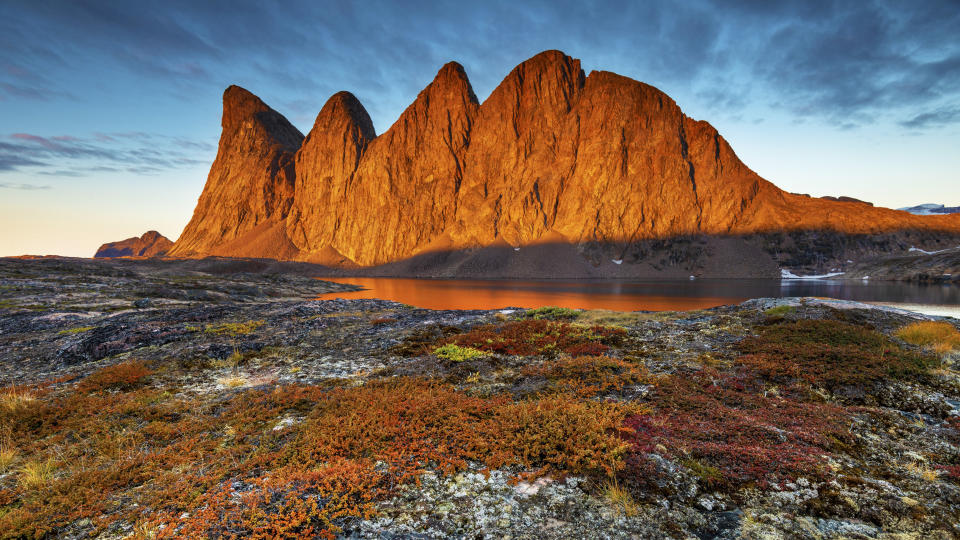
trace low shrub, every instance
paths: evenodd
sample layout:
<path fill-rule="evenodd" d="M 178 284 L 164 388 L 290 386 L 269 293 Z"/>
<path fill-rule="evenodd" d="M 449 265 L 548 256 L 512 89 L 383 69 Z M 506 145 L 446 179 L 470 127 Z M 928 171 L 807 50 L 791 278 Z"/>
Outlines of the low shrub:
<path fill-rule="evenodd" d="M 801 320 L 780 323 L 765 327 L 758 336 L 746 338 L 737 346 L 742 354 L 738 361 L 768 380 L 786 384 L 803 382 L 831 390 L 844 386 L 861 385 L 885 379 L 919 379 L 940 362 L 933 357 L 905 350 L 889 338 L 875 331 L 851 324 L 833 320 Z"/>
<path fill-rule="evenodd" d="M 520 356 L 541 355 L 554 356 L 562 352 L 573 354 L 602 354 L 608 351 L 611 345 L 621 344 L 626 335 L 625 329 L 598 325 L 588 326 L 542 320 L 532 319 L 498 324 L 482 325 L 462 334 L 455 335 L 441 340 L 442 345 L 450 343 L 494 353 Z"/>
<path fill-rule="evenodd" d="M 623 360 L 606 356 L 593 356 L 571 357 L 567 356 L 536 365 L 527 366 L 520 371 L 524 377 L 545 377 L 550 383 L 550 390 L 573 393 L 582 396 L 592 396 L 620 391 L 626 386 L 644 384 L 652 380 L 644 366 Z"/>
<path fill-rule="evenodd" d="M 114 390 L 131 390 L 145 384 L 145 379 L 154 373 L 141 361 L 127 361 L 115 365 L 103 368 L 91 374 L 77 384 L 77 390 L 85 393 Z"/>
<path fill-rule="evenodd" d="M 766 396 L 751 376 L 723 374 L 710 369 L 694 373 L 670 376 L 658 382 L 651 397 L 649 414 L 632 416 L 625 424 L 634 431 L 625 439 L 633 443 L 625 481 L 648 488 L 653 470 L 648 454 L 657 453 L 684 465 L 711 489 L 731 489 L 749 485 L 765 486 L 790 480 L 800 476 L 824 476 L 824 457 L 831 453 L 831 449 L 850 440 L 847 430 L 849 416 L 842 407 Z"/>
<path fill-rule="evenodd" d="M 132 523 L 141 534 L 160 538 L 235 537 L 333 537 L 346 519 L 371 517 L 377 501 L 392 495 L 401 484 L 415 481 L 427 469 L 453 474 L 475 461 L 491 467 L 520 467 L 543 474 L 584 474 L 608 476 L 621 468 L 626 449 L 624 419 L 639 411 L 626 405 L 582 400 L 567 393 L 516 402 L 507 396 L 475 397 L 435 380 L 395 378 L 344 388 L 293 385 L 235 391 L 227 401 L 126 384 L 116 387 L 100 374 L 95 388 L 117 388 L 115 392 L 81 391 L 79 385 L 37 395 L 36 404 L 15 414 L 0 411 L 0 440 L 7 440 L 19 452 L 14 459 L 25 464 L 20 474 L 0 476 L 0 538 L 52 537 L 81 520 L 88 524 L 83 533 L 95 537 L 120 523 Z M 298 418 L 296 422 L 279 422 L 284 418 Z"/>

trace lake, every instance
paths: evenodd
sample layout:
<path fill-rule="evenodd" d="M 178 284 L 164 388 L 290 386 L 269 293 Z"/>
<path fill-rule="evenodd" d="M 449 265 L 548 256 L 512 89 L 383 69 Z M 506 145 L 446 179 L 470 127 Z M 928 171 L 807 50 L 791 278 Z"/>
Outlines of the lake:
<path fill-rule="evenodd" d="M 549 280 L 445 280 L 398 278 L 321 278 L 365 287 L 362 291 L 325 294 L 320 299 L 345 298 L 379 298 L 431 309 L 495 309 L 509 307 L 535 308 L 545 306 L 626 311 L 684 311 L 737 303 L 751 298 L 812 296 L 842 299 L 896 306 L 932 314 L 960 317 L 960 287 L 953 285 L 924 285 L 911 283 L 850 280 L 766 280 L 744 279 L 649 280 L 622 281 L 600 280 L 557 281 Z"/>

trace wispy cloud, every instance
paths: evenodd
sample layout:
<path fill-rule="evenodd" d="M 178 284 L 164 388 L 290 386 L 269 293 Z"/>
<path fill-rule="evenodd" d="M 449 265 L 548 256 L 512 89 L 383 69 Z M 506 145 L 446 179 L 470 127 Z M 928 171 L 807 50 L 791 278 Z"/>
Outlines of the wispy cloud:
<path fill-rule="evenodd" d="M 28 172 L 39 175 L 57 177 L 82 177 L 102 173 L 126 172 L 136 174 L 155 174 L 168 170 L 208 163 L 210 159 L 208 155 L 214 148 L 211 144 L 182 137 L 173 137 L 139 132 L 123 133 L 96 134 L 88 138 L 71 135 L 45 136 L 28 133 L 16 133 L 0 138 L 0 174 L 7 172 Z"/>
<path fill-rule="evenodd" d="M 190 101 L 219 91 L 231 82 L 266 87 L 277 104 L 288 104 L 297 120 L 312 119 L 328 96 L 339 90 L 351 90 L 362 99 L 382 132 L 445 61 L 458 59 L 466 66 L 480 97 L 486 95 L 516 62 L 546 48 L 560 48 L 597 68 L 618 70 L 647 82 L 683 89 L 714 111 L 738 115 L 747 105 L 762 104 L 799 119 L 825 121 L 844 128 L 884 121 L 910 129 L 932 129 L 960 121 L 957 117 L 940 115 L 931 121 L 903 122 L 940 109 L 960 96 L 960 12 L 954 0 L 911 2 L 822 0 L 653 2 L 560 0 L 520 2 L 508 0 L 469 4 L 434 2 L 288 2 L 282 10 L 269 3 L 247 0 L 128 2 L 51 0 L 8 4 L 0 28 L 0 57 L 0 67 L 0 99 L 53 100 L 71 93 L 69 77 L 90 77 L 75 67 L 134 77 L 142 87 Z"/>
<path fill-rule="evenodd" d="M 0 189 L 30 190 L 43 190 L 50 189 L 50 186 L 46 185 L 40 185 L 21 183 L 0 182 Z"/>
<path fill-rule="evenodd" d="M 918 114 L 906 120 L 900 122 L 901 126 L 912 129 L 924 129 L 930 127 L 936 127 L 953 124 L 960 121 L 960 107 L 943 107 L 936 110 Z"/>

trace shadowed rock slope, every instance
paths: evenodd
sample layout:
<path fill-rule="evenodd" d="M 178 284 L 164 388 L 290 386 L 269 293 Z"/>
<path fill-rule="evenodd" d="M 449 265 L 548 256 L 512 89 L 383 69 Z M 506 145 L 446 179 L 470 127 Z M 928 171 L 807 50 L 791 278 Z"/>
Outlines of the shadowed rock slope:
<path fill-rule="evenodd" d="M 145 233 L 140 237 L 133 237 L 125 240 L 103 244 L 96 252 L 94 258 L 134 257 L 156 257 L 165 255 L 173 245 L 173 242 L 158 232 L 152 230 Z"/>
<path fill-rule="evenodd" d="M 380 265 L 427 253 L 544 244 L 600 247 L 618 261 L 632 246 L 658 239 L 700 235 L 735 236 L 789 231 L 826 231 L 843 235 L 871 235 L 907 231 L 960 233 L 960 216 L 922 216 L 840 200 L 817 199 L 784 192 L 749 169 L 710 123 L 689 119 L 669 96 L 649 85 L 608 72 L 583 73 L 579 61 L 556 51 L 543 52 L 517 66 L 480 105 L 460 64 L 448 63 L 387 131 L 377 137 L 367 112 L 352 94 L 341 91 L 326 102 L 306 140 L 284 118 L 247 91 L 231 86 L 224 95 L 223 133 L 218 154 L 193 218 L 170 254 L 188 257 L 214 255 L 301 260 L 345 267 Z"/>

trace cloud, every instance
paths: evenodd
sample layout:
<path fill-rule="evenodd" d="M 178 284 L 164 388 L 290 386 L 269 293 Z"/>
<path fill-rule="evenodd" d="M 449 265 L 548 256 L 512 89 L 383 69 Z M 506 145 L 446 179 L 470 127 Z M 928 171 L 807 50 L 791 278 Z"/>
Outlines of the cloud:
<path fill-rule="evenodd" d="M 960 107 L 946 107 L 935 110 L 918 114 L 909 119 L 899 122 L 902 127 L 913 129 L 922 129 L 950 125 L 960 121 Z"/>
<path fill-rule="evenodd" d="M 129 172 L 136 174 L 155 174 L 168 170 L 194 166 L 209 163 L 213 146 L 205 142 L 184 138 L 138 132 L 99 134 L 86 138 L 72 135 L 44 136 L 28 133 L 16 133 L 0 138 L 0 174 L 7 172 L 31 172 L 38 175 L 64 177 L 81 177 L 99 173 Z"/>
<path fill-rule="evenodd" d="M 952 0 L 918 2 L 821 0 L 656 2 L 496 1 L 471 4 L 416 1 L 289 2 L 280 10 L 270 3 L 236 0 L 137 2 L 54 0 L 7 5 L 0 27 L 0 50 L 9 60 L 0 59 L 0 99 L 57 100 L 78 92 L 88 101 L 98 99 L 74 86 L 74 81 L 132 79 L 147 99 L 162 95 L 193 103 L 236 81 L 270 102 L 289 105 L 291 115 L 308 126 L 327 98 L 338 90 L 352 90 L 363 102 L 382 132 L 448 59 L 463 62 L 480 97 L 485 97 L 516 63 L 546 48 L 560 48 L 592 67 L 617 71 L 697 100 L 709 110 L 732 115 L 758 103 L 800 119 L 825 121 L 838 126 L 857 126 L 885 120 L 909 129 L 933 129 L 960 120 L 952 117 L 906 126 L 901 122 L 941 108 L 960 97 L 960 42 L 956 38 L 960 12 Z"/>
<path fill-rule="evenodd" d="M 50 189 L 50 186 L 46 185 L 39 185 L 20 183 L 0 182 L 0 189 L 32 190 L 43 190 Z"/>

